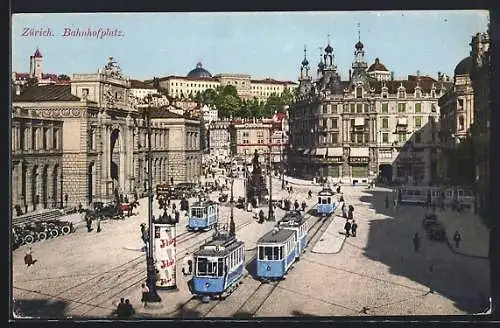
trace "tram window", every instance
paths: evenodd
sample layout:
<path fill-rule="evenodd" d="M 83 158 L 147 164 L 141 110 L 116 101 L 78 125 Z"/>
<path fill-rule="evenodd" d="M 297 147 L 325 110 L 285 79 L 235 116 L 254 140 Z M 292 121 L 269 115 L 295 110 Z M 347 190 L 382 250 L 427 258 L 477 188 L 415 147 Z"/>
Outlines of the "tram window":
<path fill-rule="evenodd" d="M 265 247 L 264 252 L 264 256 L 265 260 L 272 260 L 272 247 Z"/>
<path fill-rule="evenodd" d="M 284 246 L 280 246 L 279 251 L 279 258 L 280 260 L 283 259 L 283 254 Z"/>
<path fill-rule="evenodd" d="M 222 258 L 219 258 L 218 261 L 218 276 L 223 276 L 225 273 L 224 267 L 224 263 Z"/>
<path fill-rule="evenodd" d="M 215 276 L 217 271 L 216 262 L 211 262 L 209 261 L 205 258 L 198 258 L 197 265 L 197 274 L 201 276 Z"/>
<path fill-rule="evenodd" d="M 328 204 L 331 204 L 331 199 L 332 198 L 328 197 Z"/>
<path fill-rule="evenodd" d="M 259 245 L 258 254 L 258 258 L 259 260 L 263 260 L 264 258 L 264 247 L 260 246 Z"/>
<path fill-rule="evenodd" d="M 194 208 L 191 210 L 191 214 L 193 217 L 197 217 L 199 218 L 203 217 L 203 213 L 201 208 Z"/>
<path fill-rule="evenodd" d="M 279 247 L 275 246 L 277 247 L 273 247 L 273 258 L 271 259 L 275 260 L 279 260 Z"/>

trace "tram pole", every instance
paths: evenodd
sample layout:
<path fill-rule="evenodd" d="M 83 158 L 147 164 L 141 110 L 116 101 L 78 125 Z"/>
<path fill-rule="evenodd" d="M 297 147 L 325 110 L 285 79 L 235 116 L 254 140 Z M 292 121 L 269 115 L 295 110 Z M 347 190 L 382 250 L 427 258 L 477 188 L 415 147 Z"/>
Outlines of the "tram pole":
<path fill-rule="evenodd" d="M 153 211 L 152 173 L 152 158 L 151 137 L 152 133 L 151 126 L 151 96 L 146 97 L 147 106 L 143 107 L 143 114 L 146 120 L 147 126 L 148 148 L 147 147 L 148 170 L 148 226 L 149 230 L 147 251 L 146 255 L 147 271 L 147 285 L 149 290 L 148 301 L 152 303 L 157 302 L 161 302 L 161 299 L 157 292 L 156 285 L 156 272 L 154 264 L 154 256 L 153 252 L 154 236 Z"/>
<path fill-rule="evenodd" d="M 235 231 L 234 212 L 234 201 L 233 192 L 234 178 L 231 178 L 231 198 L 230 203 L 231 201 L 231 208 L 230 206 L 231 211 L 230 216 L 230 223 L 229 230 L 231 235 L 233 236 L 235 235 Z"/>
<path fill-rule="evenodd" d="M 272 196 L 272 177 L 271 160 L 271 156 L 272 146 L 269 146 L 268 166 L 269 182 L 269 201 L 268 220 L 270 221 L 274 221 L 273 205 Z"/>

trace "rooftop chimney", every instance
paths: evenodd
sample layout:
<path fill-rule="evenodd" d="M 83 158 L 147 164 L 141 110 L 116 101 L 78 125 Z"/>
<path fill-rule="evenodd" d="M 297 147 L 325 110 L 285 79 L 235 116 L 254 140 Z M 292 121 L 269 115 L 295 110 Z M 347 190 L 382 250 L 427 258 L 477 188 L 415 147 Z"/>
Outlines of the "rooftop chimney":
<path fill-rule="evenodd" d="M 351 79 L 352 74 L 351 69 L 349 69 L 349 82 Z"/>
<path fill-rule="evenodd" d="M 391 71 L 391 81 L 394 81 L 394 71 Z"/>

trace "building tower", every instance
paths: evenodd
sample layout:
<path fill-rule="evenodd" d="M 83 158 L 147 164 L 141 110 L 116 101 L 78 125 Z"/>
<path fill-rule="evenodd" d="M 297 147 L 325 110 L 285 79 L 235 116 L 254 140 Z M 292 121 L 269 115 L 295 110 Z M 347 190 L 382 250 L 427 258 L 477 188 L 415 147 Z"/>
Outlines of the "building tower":
<path fill-rule="evenodd" d="M 359 82 L 365 82 L 366 78 L 366 71 L 368 66 L 366 61 L 364 57 L 365 53 L 363 44 L 360 40 L 360 36 L 359 23 L 358 26 L 358 41 L 355 45 L 354 57 L 354 61 L 352 64 L 352 68 L 353 72 L 352 77 L 352 81 L 355 85 Z"/>
<path fill-rule="evenodd" d="M 308 60 L 307 59 L 307 50 L 305 45 L 304 47 L 304 58 L 301 64 L 300 73 L 298 92 L 299 96 L 304 96 L 310 93 L 311 91 L 312 83 L 312 79 L 310 75 L 309 74 L 310 69 Z"/>
<path fill-rule="evenodd" d="M 42 78 L 42 56 L 38 48 L 38 46 L 35 52 L 31 57 L 30 55 L 30 78 L 36 78 L 40 81 Z"/>

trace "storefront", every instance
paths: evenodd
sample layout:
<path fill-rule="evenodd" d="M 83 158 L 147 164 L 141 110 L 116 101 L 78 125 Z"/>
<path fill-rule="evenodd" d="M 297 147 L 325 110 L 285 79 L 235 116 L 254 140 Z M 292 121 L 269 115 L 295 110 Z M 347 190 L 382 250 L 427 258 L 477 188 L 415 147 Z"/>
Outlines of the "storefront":
<path fill-rule="evenodd" d="M 329 177 L 336 178 L 340 178 L 341 176 L 341 167 L 343 160 L 343 150 L 340 146 L 335 148 L 328 148 L 326 157 L 328 162 L 327 170 L 327 174 Z"/>
<path fill-rule="evenodd" d="M 349 156 L 349 164 L 352 178 L 369 178 L 369 148 L 363 147 L 358 147 L 356 148 L 351 148 Z"/>

